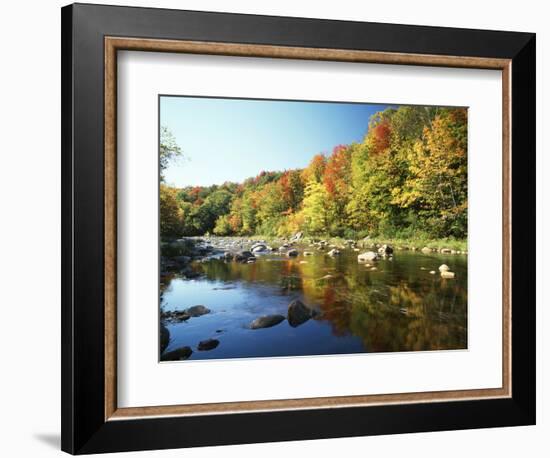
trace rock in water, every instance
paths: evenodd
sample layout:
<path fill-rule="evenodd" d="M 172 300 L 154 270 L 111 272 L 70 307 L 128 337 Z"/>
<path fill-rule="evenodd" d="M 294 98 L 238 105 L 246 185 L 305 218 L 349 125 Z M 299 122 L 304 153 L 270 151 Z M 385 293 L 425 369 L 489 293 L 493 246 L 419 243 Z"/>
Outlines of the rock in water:
<path fill-rule="evenodd" d="M 450 271 L 442 271 L 441 273 L 441 277 L 447 279 L 451 279 L 455 277 L 455 273 Z"/>
<path fill-rule="evenodd" d="M 164 323 L 161 323 L 160 328 L 160 350 L 161 354 L 164 352 L 168 345 L 170 338 L 170 334 Z"/>
<path fill-rule="evenodd" d="M 439 271 L 442 272 L 448 271 L 450 270 L 448 266 L 444 264 L 443 264 L 439 267 Z"/>
<path fill-rule="evenodd" d="M 298 256 L 299 253 L 298 250 L 294 249 L 289 250 L 286 254 L 290 257 L 294 257 Z"/>
<path fill-rule="evenodd" d="M 207 351 L 215 349 L 219 344 L 219 340 L 215 339 L 208 339 L 203 341 L 199 342 L 197 349 L 200 351 Z"/>
<path fill-rule="evenodd" d="M 266 316 L 260 317 L 254 320 L 250 325 L 250 329 L 259 329 L 271 327 L 277 325 L 286 319 L 281 315 L 268 315 Z"/>
<path fill-rule="evenodd" d="M 377 253 L 370 251 L 366 252 L 358 255 L 358 261 L 361 262 L 365 262 L 377 260 L 379 259 L 379 255 Z"/>
<path fill-rule="evenodd" d="M 267 245 L 263 243 L 256 243 L 251 247 L 251 251 L 252 253 L 263 252 L 268 250 Z"/>
<path fill-rule="evenodd" d="M 180 322 L 188 320 L 190 316 L 186 311 L 176 310 L 174 311 L 166 311 L 161 313 L 161 319 L 171 322 Z"/>
<path fill-rule="evenodd" d="M 304 256 L 312 256 L 313 254 L 313 252 L 308 251 L 304 251 Z"/>
<path fill-rule="evenodd" d="M 334 248 L 335 249 L 330 250 L 327 254 L 331 256 L 336 256 L 340 254 L 340 251 L 338 249 Z"/>
<path fill-rule="evenodd" d="M 232 260 L 233 258 L 233 254 L 230 252 L 226 252 L 223 254 L 223 258 L 228 261 Z"/>
<path fill-rule="evenodd" d="M 203 305 L 195 305 L 185 310 L 185 313 L 191 317 L 197 317 L 210 313 L 210 309 L 209 309 Z"/>
<path fill-rule="evenodd" d="M 427 247 L 423 247 L 421 250 L 422 253 L 427 254 L 432 252 L 432 250 L 431 249 Z"/>
<path fill-rule="evenodd" d="M 312 310 L 311 310 L 299 300 L 294 300 L 289 304 L 288 309 L 288 321 L 291 327 L 296 327 L 304 323 L 310 319 L 313 315 Z"/>
<path fill-rule="evenodd" d="M 189 346 L 185 346 L 169 352 L 161 356 L 161 361 L 173 361 L 186 360 L 190 357 L 193 352 Z"/>
<path fill-rule="evenodd" d="M 253 258 L 255 256 L 249 251 L 239 251 L 235 256 L 235 260 L 241 262 L 246 262 L 249 258 Z"/>
<path fill-rule="evenodd" d="M 386 244 L 383 244 L 378 250 L 379 254 L 383 255 L 384 256 L 388 256 L 392 255 L 394 250 L 393 249 L 392 247 Z"/>

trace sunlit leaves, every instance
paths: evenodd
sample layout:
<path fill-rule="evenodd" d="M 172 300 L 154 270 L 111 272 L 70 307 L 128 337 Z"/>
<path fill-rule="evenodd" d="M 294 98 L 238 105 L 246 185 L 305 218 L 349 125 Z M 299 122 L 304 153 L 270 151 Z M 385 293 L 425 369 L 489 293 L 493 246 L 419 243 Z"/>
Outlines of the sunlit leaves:
<path fill-rule="evenodd" d="M 467 112 L 465 108 L 409 107 L 390 108 L 375 114 L 370 121 L 363 142 L 334 147 L 330 154 L 315 154 L 303 170 L 263 171 L 239 184 L 227 183 L 205 187 L 192 186 L 169 192 L 165 185 L 161 185 L 161 219 L 161 233 L 166 234 L 196 235 L 212 232 L 221 235 L 262 235 L 285 236 L 300 231 L 313 235 L 338 235 L 366 233 L 391 237 L 420 233 L 434 238 L 452 236 L 463 239 L 467 233 Z M 170 134 L 165 131 L 161 148 L 161 166 L 181 153 Z"/>

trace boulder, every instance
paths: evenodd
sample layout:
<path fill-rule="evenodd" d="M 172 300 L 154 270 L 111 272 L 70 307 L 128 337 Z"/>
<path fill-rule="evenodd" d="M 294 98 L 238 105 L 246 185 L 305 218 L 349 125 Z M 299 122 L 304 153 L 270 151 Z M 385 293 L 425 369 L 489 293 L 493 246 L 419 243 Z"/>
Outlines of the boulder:
<path fill-rule="evenodd" d="M 201 341 L 200 341 L 197 348 L 200 351 L 207 351 L 215 349 L 218 345 L 219 345 L 220 341 L 216 339 L 209 339 Z"/>
<path fill-rule="evenodd" d="M 455 273 L 450 271 L 442 271 L 440 274 L 442 278 L 449 279 L 451 279 L 455 277 Z"/>
<path fill-rule="evenodd" d="M 305 305 L 299 300 L 294 300 L 289 304 L 288 309 L 288 321 L 291 327 L 296 327 L 308 321 L 313 315 L 313 312 Z"/>
<path fill-rule="evenodd" d="M 440 248 L 440 253 L 445 254 L 451 254 L 452 252 L 453 251 L 449 248 L 442 248 L 441 250 Z"/>
<path fill-rule="evenodd" d="M 203 305 L 195 305 L 185 310 L 184 312 L 191 317 L 197 317 L 210 313 L 210 309 L 209 309 Z"/>
<path fill-rule="evenodd" d="M 421 250 L 421 252 L 427 254 L 432 252 L 431 248 L 425 247 L 424 246 Z"/>
<path fill-rule="evenodd" d="M 234 257 L 232 253 L 230 252 L 226 252 L 223 254 L 223 258 L 228 261 L 231 261 L 233 258 Z"/>
<path fill-rule="evenodd" d="M 191 316 L 185 311 L 177 310 L 175 311 L 166 311 L 161 313 L 161 319 L 171 322 L 180 322 L 188 320 Z"/>
<path fill-rule="evenodd" d="M 285 320 L 285 317 L 281 315 L 266 315 L 268 316 L 263 316 L 256 319 L 250 324 L 250 329 L 259 329 L 272 327 L 280 323 Z"/>
<path fill-rule="evenodd" d="M 367 262 L 377 260 L 379 259 L 379 255 L 376 253 L 371 251 L 367 251 L 358 255 L 358 262 Z"/>
<path fill-rule="evenodd" d="M 448 266 L 446 264 L 442 264 L 439 268 L 440 273 L 441 272 L 448 271 L 450 270 Z"/>
<path fill-rule="evenodd" d="M 383 255 L 384 256 L 388 256 L 392 255 L 394 250 L 393 249 L 390 245 L 384 244 L 378 250 L 379 254 Z"/>
<path fill-rule="evenodd" d="M 171 315 L 172 320 L 175 321 L 179 322 L 188 320 L 191 316 L 190 314 L 189 314 L 185 311 L 173 311 Z"/>
<path fill-rule="evenodd" d="M 298 250 L 294 249 L 289 249 L 291 250 L 287 251 L 286 255 L 290 257 L 294 257 L 298 256 L 299 253 Z"/>
<path fill-rule="evenodd" d="M 249 251 L 244 250 L 239 252 L 235 255 L 234 259 L 239 262 L 245 262 L 249 259 L 255 256 Z"/>
<path fill-rule="evenodd" d="M 436 274 L 436 271 L 435 271 L 431 270 L 433 271 L 428 272 L 433 275 Z"/>
<path fill-rule="evenodd" d="M 266 251 L 268 251 L 268 248 L 266 244 L 262 243 L 255 243 L 251 248 L 251 252 L 254 253 L 258 253 Z"/>
<path fill-rule="evenodd" d="M 335 248 L 334 248 L 330 250 L 327 254 L 331 256 L 335 256 L 340 255 L 340 250 L 339 250 Z"/>
<path fill-rule="evenodd" d="M 188 346 L 185 346 L 161 355 L 161 361 L 172 361 L 187 360 L 193 353 L 192 349 Z"/>

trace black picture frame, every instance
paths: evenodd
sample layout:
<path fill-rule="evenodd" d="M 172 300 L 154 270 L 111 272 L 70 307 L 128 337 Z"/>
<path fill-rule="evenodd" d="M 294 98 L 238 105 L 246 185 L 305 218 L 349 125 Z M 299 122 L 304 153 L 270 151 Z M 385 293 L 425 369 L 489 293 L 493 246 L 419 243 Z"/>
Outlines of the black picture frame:
<path fill-rule="evenodd" d="M 535 424 L 536 413 L 535 282 L 535 257 L 524 249 L 535 241 L 535 34 L 525 33 L 280 17 L 80 4 L 62 7 L 62 412 L 62 450 L 76 454 L 325 438 L 524 425 Z M 105 420 L 104 225 L 104 40 L 106 36 L 221 42 L 436 55 L 511 59 L 512 225 L 511 253 L 512 267 L 512 397 L 504 399 L 472 400 L 246 413 Z"/>

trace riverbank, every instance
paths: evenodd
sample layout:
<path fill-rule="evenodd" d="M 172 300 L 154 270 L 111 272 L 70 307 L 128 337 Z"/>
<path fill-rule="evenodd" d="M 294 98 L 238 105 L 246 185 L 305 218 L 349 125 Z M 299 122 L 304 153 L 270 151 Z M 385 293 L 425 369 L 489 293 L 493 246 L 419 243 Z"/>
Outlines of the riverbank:
<path fill-rule="evenodd" d="M 185 237 L 175 240 L 161 242 L 161 256 L 169 258 L 183 258 L 187 257 L 191 260 L 210 255 L 212 248 L 220 248 L 220 242 L 227 247 L 238 247 L 242 249 L 249 249 L 254 243 L 262 242 L 276 249 L 283 246 L 287 247 L 297 244 L 305 246 L 315 246 L 320 243 L 326 247 L 340 249 L 344 249 L 352 247 L 356 249 L 377 249 L 383 245 L 388 245 L 397 251 L 409 251 L 436 252 L 448 254 L 468 254 L 468 245 L 467 240 L 459 240 L 452 238 L 435 239 L 421 238 L 414 238 L 404 239 L 381 237 L 366 237 L 359 240 L 345 239 L 340 237 L 306 236 L 298 233 L 289 238 L 258 235 L 244 236 L 225 236 L 227 237 L 205 235 L 196 237 Z"/>
<path fill-rule="evenodd" d="M 341 237 L 321 236 L 314 236 L 316 237 L 305 236 L 300 239 L 300 243 L 310 244 L 320 240 L 324 240 L 330 245 L 341 248 L 348 246 L 351 242 L 361 248 L 372 248 L 377 246 L 388 245 L 397 250 L 412 251 L 420 251 L 424 248 L 428 248 L 434 252 L 441 252 L 453 254 L 467 254 L 468 250 L 468 243 L 467 239 L 456 239 L 452 238 L 432 239 L 422 237 L 405 239 L 385 237 L 368 237 L 357 240 L 346 239 Z M 262 240 L 271 244 L 284 243 L 289 240 L 284 238 L 259 235 L 244 237 L 256 241 Z"/>

